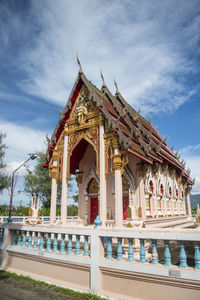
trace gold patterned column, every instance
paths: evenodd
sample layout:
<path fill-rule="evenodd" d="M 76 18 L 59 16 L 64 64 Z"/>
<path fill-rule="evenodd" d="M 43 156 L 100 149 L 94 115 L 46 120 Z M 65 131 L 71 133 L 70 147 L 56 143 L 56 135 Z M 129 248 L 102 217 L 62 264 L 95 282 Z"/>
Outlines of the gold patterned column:
<path fill-rule="evenodd" d="M 51 196 L 50 213 L 50 224 L 53 224 L 56 220 L 56 211 L 57 193 L 57 182 L 59 175 L 58 165 L 58 161 L 59 157 L 58 152 L 57 150 L 54 150 L 52 157 L 52 162 L 50 165 L 49 170 L 49 174 L 52 179 L 51 190 Z"/>
<path fill-rule="evenodd" d="M 100 188 L 99 186 L 100 194 L 100 204 L 99 215 L 102 222 L 102 226 L 105 226 L 105 222 L 107 218 L 107 196 L 106 187 L 105 168 L 105 149 L 104 130 L 104 126 L 105 125 L 101 124 L 99 126 L 99 140 L 100 150 L 99 148 L 100 154 Z"/>

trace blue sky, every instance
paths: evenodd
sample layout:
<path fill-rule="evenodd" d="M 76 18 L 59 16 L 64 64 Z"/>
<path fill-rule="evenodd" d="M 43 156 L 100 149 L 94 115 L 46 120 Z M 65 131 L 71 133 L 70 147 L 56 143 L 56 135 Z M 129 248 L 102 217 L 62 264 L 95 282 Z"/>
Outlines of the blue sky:
<path fill-rule="evenodd" d="M 114 94 L 115 90 L 113 80 L 115 76 L 120 91 L 126 100 L 136 109 L 141 108 L 141 114 L 148 119 L 151 112 L 151 122 L 158 127 L 161 136 L 168 136 L 168 144 L 178 150 L 186 161 L 186 166 L 192 169 L 191 177 L 196 177 L 196 184 L 193 189 L 193 193 L 200 193 L 200 102 L 199 98 L 200 86 L 200 0 L 142 1 L 118 1 L 60 0 L 56 1 L 22 0 L 0 0 L 0 130 L 7 133 L 6 143 L 9 147 L 6 154 L 9 173 L 27 158 L 27 154 L 44 148 L 45 134 L 51 135 L 59 117 L 58 108 L 62 109 L 66 102 L 75 80 L 78 70 L 76 59 L 77 50 L 87 78 L 100 88 L 102 83 L 98 72 L 101 68 L 107 85 Z M 5 192 L 0 198 L 1 202 L 8 201 L 8 196 Z M 21 196 L 16 195 L 16 203 L 20 202 Z M 19 180 L 19 189 L 23 181 Z"/>

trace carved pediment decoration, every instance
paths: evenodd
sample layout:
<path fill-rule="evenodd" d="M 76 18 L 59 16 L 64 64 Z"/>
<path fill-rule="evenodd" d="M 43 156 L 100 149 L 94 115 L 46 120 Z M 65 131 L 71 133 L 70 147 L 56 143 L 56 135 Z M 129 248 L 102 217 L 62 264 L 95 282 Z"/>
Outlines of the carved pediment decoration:
<path fill-rule="evenodd" d="M 165 173 L 167 171 L 168 167 L 168 166 L 167 162 L 164 162 L 161 166 L 162 172 Z"/>
<path fill-rule="evenodd" d="M 176 169 L 170 166 L 169 167 L 169 174 L 172 179 L 173 177 L 174 176 L 176 171 L 174 170 Z"/>
<path fill-rule="evenodd" d="M 122 190 L 125 191 L 129 191 L 130 187 L 130 185 L 128 180 L 123 174 L 122 176 Z"/>
<path fill-rule="evenodd" d="M 139 177 L 143 177 L 144 180 L 146 176 L 149 171 L 149 166 L 146 164 L 139 164 L 137 165 L 138 169 L 138 175 Z"/>
<path fill-rule="evenodd" d="M 99 129 L 98 127 L 95 127 L 91 128 L 80 131 L 74 133 L 69 135 L 68 150 L 68 161 L 67 165 L 69 166 L 69 160 L 73 150 L 78 144 L 81 140 L 81 139 L 85 139 L 88 143 L 92 145 L 96 153 L 97 175 L 98 173 L 99 175 Z M 69 179 L 69 167 L 68 169 L 67 180 Z"/>
<path fill-rule="evenodd" d="M 94 178 L 92 178 L 90 183 L 89 184 L 88 190 L 88 194 L 98 194 L 99 192 L 99 186 L 97 182 Z"/>
<path fill-rule="evenodd" d="M 152 168 L 154 176 L 157 176 L 157 174 L 159 170 L 159 162 L 158 164 L 157 162 L 153 164 Z"/>
<path fill-rule="evenodd" d="M 178 186 L 180 186 L 181 180 L 182 182 L 182 178 L 179 174 L 179 176 L 176 177 L 178 178 L 176 178 Z"/>
<path fill-rule="evenodd" d="M 87 90 L 86 86 L 83 86 L 80 91 L 80 93 L 79 93 L 75 104 L 72 112 L 71 117 L 76 119 L 79 124 L 82 124 L 86 122 L 88 114 L 92 112 L 93 113 L 97 111 L 99 111 L 98 110 L 95 104 L 90 97 L 88 89 Z"/>

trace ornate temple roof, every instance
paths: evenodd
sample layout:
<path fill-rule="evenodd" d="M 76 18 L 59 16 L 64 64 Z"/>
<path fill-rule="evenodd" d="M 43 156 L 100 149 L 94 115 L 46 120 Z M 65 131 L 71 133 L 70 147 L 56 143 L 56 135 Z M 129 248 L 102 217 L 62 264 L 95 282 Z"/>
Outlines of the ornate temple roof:
<path fill-rule="evenodd" d="M 151 122 L 146 120 L 141 116 L 140 112 L 133 109 L 126 101 L 118 90 L 116 83 L 116 91 L 115 96 L 111 93 L 106 85 L 102 75 L 103 82 L 102 89 L 100 90 L 90 82 L 80 68 L 80 70 L 64 110 L 60 115 L 60 119 L 57 124 L 50 141 L 47 153 L 47 160 L 44 166 L 48 166 L 52 153 L 67 121 L 74 105 L 79 92 L 83 84 L 86 86 L 89 91 L 89 100 L 93 100 L 107 122 L 109 130 L 115 132 L 119 137 L 120 143 L 131 153 L 141 158 L 146 163 L 153 164 L 154 162 L 167 163 L 175 167 L 179 174 L 186 178 L 189 184 L 193 184 L 193 181 L 190 177 L 190 171 L 185 171 L 185 162 L 180 162 L 180 157 L 177 152 L 175 154 L 173 151 L 166 143 L 167 138 L 162 138 L 161 136 Z"/>

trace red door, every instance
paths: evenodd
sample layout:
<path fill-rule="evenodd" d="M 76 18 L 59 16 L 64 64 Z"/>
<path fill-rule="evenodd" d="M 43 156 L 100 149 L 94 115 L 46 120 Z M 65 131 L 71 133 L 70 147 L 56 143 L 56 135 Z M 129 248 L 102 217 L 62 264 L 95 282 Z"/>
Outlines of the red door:
<path fill-rule="evenodd" d="M 126 220 L 127 218 L 127 209 L 129 205 L 129 196 L 127 195 L 123 195 L 123 220 Z"/>
<path fill-rule="evenodd" d="M 90 207 L 90 222 L 93 223 L 94 223 L 94 221 L 96 218 L 98 214 L 98 198 L 91 198 Z"/>

